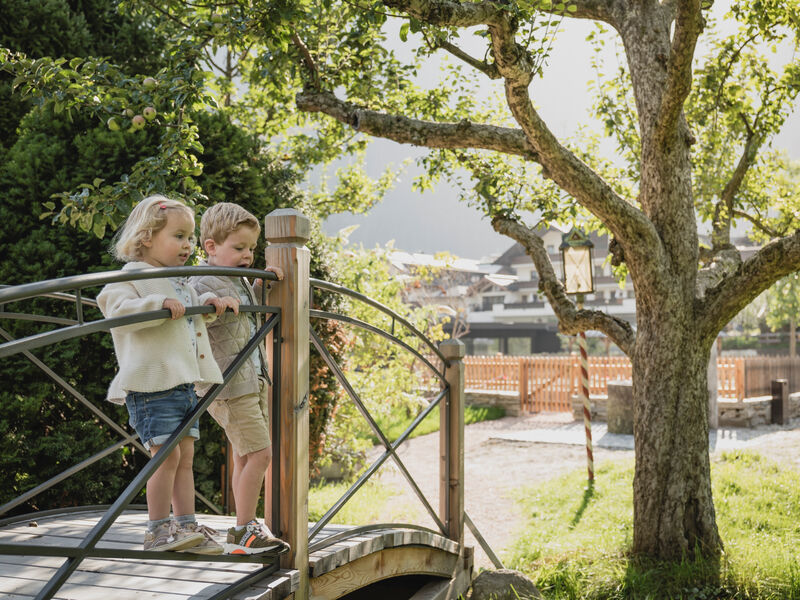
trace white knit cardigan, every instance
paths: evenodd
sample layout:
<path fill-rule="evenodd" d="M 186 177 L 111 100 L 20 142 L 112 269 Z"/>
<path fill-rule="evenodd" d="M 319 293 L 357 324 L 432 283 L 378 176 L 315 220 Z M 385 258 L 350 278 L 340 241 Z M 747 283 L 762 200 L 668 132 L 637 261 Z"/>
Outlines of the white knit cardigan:
<path fill-rule="evenodd" d="M 108 390 L 107 399 L 115 403 L 122 404 L 128 391 L 149 392 L 164 391 L 185 383 L 220 383 L 224 380 L 212 353 L 205 323 L 217 317 L 212 314 L 195 320 L 196 351 L 191 338 L 192 332 L 183 319 L 159 319 L 113 328 L 111 332 L 119 369 Z M 178 299 L 172 283 L 166 278 L 113 283 L 106 285 L 97 297 L 98 306 L 107 319 L 162 309 L 165 298 Z M 123 272 L 151 267 L 148 263 L 130 262 L 123 267 Z M 211 296 L 205 293 L 201 298 L 189 287 L 193 305 L 200 305 Z"/>

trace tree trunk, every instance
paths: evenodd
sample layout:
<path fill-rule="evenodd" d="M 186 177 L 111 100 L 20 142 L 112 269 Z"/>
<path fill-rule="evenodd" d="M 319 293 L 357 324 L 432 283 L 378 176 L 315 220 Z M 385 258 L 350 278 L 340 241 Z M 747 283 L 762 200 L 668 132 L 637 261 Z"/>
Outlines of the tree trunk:
<path fill-rule="evenodd" d="M 670 313 L 637 313 L 638 327 L 636 349 L 633 356 L 634 427 L 636 459 L 634 483 L 634 553 L 658 557 L 663 559 L 676 558 L 696 550 L 707 556 L 717 555 L 722 547 L 716 524 L 710 485 L 710 465 L 708 449 L 707 374 L 710 344 L 696 339 L 691 323 L 679 322 L 678 311 Z"/>

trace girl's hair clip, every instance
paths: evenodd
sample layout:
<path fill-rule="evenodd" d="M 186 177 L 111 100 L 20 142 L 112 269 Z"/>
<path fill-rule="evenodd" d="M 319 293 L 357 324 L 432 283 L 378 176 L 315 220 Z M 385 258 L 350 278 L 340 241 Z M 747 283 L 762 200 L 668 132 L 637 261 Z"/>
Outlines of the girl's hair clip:
<path fill-rule="evenodd" d="M 160 209 L 164 210 L 168 207 L 163 203 L 159 203 L 158 205 Z"/>

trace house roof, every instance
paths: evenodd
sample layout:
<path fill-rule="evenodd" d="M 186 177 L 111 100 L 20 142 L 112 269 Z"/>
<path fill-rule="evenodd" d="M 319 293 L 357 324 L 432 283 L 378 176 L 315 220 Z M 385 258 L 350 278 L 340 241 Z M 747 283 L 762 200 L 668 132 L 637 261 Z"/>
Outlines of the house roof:
<path fill-rule="evenodd" d="M 438 258 L 434 255 L 422 253 L 411 253 L 400 251 L 394 251 L 389 254 L 389 260 L 394 267 L 401 271 L 407 271 L 409 267 L 420 267 L 420 266 L 441 268 L 458 271 L 474 273 L 492 273 L 498 270 L 497 265 L 482 263 L 477 260 L 456 257 L 452 256 L 444 258 Z"/>

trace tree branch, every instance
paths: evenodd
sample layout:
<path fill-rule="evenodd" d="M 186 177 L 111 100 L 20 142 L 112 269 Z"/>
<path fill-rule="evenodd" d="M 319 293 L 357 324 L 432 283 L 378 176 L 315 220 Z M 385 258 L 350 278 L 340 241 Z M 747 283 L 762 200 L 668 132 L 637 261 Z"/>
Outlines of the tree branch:
<path fill-rule="evenodd" d="M 696 323 L 700 324 L 702 337 L 712 337 L 737 314 L 762 292 L 783 277 L 800 269 L 800 230 L 793 235 L 774 241 L 766 245 L 741 265 L 734 273 L 724 278 L 716 287 L 708 289 L 704 298 L 698 299 Z"/>
<path fill-rule="evenodd" d="M 385 6 L 405 12 L 419 20 L 436 26 L 469 27 L 480 25 L 489 25 L 497 22 L 498 18 L 504 18 L 509 13 L 504 8 L 504 3 L 492 0 L 480 2 L 459 2 L 455 0 L 382 0 Z M 571 0 L 570 5 L 576 7 L 574 12 L 558 12 L 570 17 L 602 20 L 610 23 L 612 0 Z M 557 12 L 553 10 L 540 9 L 544 12 Z"/>
<path fill-rule="evenodd" d="M 722 247 L 730 244 L 730 226 L 734 211 L 734 199 L 740 188 L 746 174 L 750 167 L 754 164 L 757 153 L 761 145 L 761 138 L 757 136 L 745 121 L 748 131 L 745 145 L 734 172 L 722 191 L 720 199 L 715 208 L 712 236 L 712 248 Z"/>
<path fill-rule="evenodd" d="M 297 95 L 296 100 L 299 109 L 308 112 L 321 112 L 349 125 L 358 131 L 398 142 L 433 148 L 477 148 L 497 151 L 521 156 L 536 161 L 536 154 L 521 130 L 473 123 L 467 120 L 456 123 L 438 123 L 382 113 L 362 108 L 336 98 L 334 94 L 325 91 L 317 92 L 306 90 Z"/>
<path fill-rule="evenodd" d="M 433 25 L 462 27 L 487 24 L 490 31 L 495 62 L 500 74 L 504 78 L 509 107 L 535 150 L 536 159 L 544 168 L 545 176 L 550 177 L 561 187 L 607 224 L 621 240 L 628 236 L 626 230 L 636 229 L 635 238 L 648 244 L 652 251 L 641 255 L 652 261 L 654 247 L 660 247 L 660 242 L 652 225 L 641 212 L 616 194 L 607 183 L 557 141 L 541 119 L 531 103 L 527 88 L 531 81 L 535 66 L 525 48 L 516 43 L 514 17 L 498 2 L 459 3 L 452 0 L 384 0 L 384 4 L 404 12 L 423 22 Z M 611 0 L 577 0 L 577 11 L 584 17 L 604 15 L 608 19 Z M 626 249 L 627 256 L 635 256 L 637 252 L 631 243 L 631 248 Z"/>
<path fill-rule="evenodd" d="M 706 267 L 699 269 L 696 280 L 696 298 L 702 298 L 706 295 L 707 291 L 717 286 L 728 276 L 733 274 L 738 269 L 742 262 L 741 255 L 735 247 L 730 244 L 724 247 L 714 250 L 703 258 L 708 262 Z"/>
<path fill-rule="evenodd" d="M 667 265 L 666 256 L 660 239 L 651 221 L 638 209 L 616 194 L 609 184 L 571 152 L 560 144 L 541 118 L 532 103 L 528 91 L 531 79 L 531 66 L 529 56 L 514 42 L 514 26 L 507 17 L 498 24 L 489 25 L 495 60 L 499 70 L 504 79 L 508 105 L 515 119 L 521 126 L 538 156 L 538 162 L 542 165 L 544 174 L 607 225 L 622 246 L 630 267 L 639 274 L 663 272 Z M 653 276 L 645 278 L 656 285 L 663 283 L 662 278 Z"/>
<path fill-rule="evenodd" d="M 468 64 L 477 70 L 483 73 L 491 79 L 500 79 L 500 74 L 495 64 L 479 60 L 469 55 L 453 44 L 445 40 L 435 42 L 435 47 L 442 48 L 457 58 Z"/>
<path fill-rule="evenodd" d="M 551 179 L 607 225 L 622 246 L 633 274 L 656 285 L 666 285 L 663 278 L 655 276 L 668 267 L 663 246 L 652 222 L 638 209 L 616 194 L 609 184 L 571 152 L 561 145 L 539 116 L 530 100 L 528 89 L 535 66 L 529 53 L 515 41 L 514 17 L 497 2 L 458 3 L 448 0 L 384 0 L 384 4 L 403 11 L 421 21 L 435 25 L 462 26 L 483 24 L 489 27 L 495 64 L 504 80 L 508 104 L 522 131 L 473 124 L 466 120 L 456 124 L 437 124 L 361 109 L 337 99 L 329 92 L 311 93 L 307 90 L 297 96 L 298 109 L 306 111 L 323 112 L 363 132 L 399 142 L 434 148 L 481 148 L 523 156 L 542 165 L 544 176 Z"/>
<path fill-rule="evenodd" d="M 320 90 L 321 88 L 319 73 L 314 60 L 306 45 L 299 37 L 296 32 L 293 31 L 291 35 L 292 41 L 299 51 L 305 65 L 310 75 L 314 89 Z"/>
<path fill-rule="evenodd" d="M 574 303 L 567 297 L 563 286 L 556 275 L 542 240 L 534 231 L 515 220 L 504 217 L 494 217 L 492 221 L 493 228 L 499 233 L 507 236 L 521 244 L 533 261 L 539 277 L 539 290 L 545 294 L 558 319 L 559 329 L 562 333 L 572 335 L 585 330 L 599 330 L 609 336 L 620 348 L 626 354 L 630 356 L 635 342 L 635 335 L 629 323 L 600 311 L 582 309 L 577 311 Z"/>
<path fill-rule="evenodd" d="M 465 3 L 454 0 L 383 0 L 383 4 L 390 8 L 397 9 L 423 22 L 436 26 L 469 27 L 493 23 L 505 12 L 501 3 L 491 0 Z"/>
<path fill-rule="evenodd" d="M 676 0 L 675 5 L 676 14 L 671 49 L 667 64 L 667 78 L 657 120 L 656 139 L 662 148 L 671 132 L 675 132 L 675 127 L 681 114 L 684 102 L 689 93 L 692 83 L 692 64 L 696 43 L 704 24 L 699 0 Z"/>
<path fill-rule="evenodd" d="M 563 12 L 564 16 L 575 18 L 603 21 L 613 26 L 615 22 L 612 12 L 614 2 L 610 0 L 571 0 L 568 5 L 576 7 L 574 12 Z"/>
<path fill-rule="evenodd" d="M 733 210 L 733 216 L 746 219 L 755 227 L 767 235 L 772 238 L 778 238 L 783 236 L 786 232 L 780 232 L 772 228 L 765 223 L 758 217 L 740 210 Z"/>

